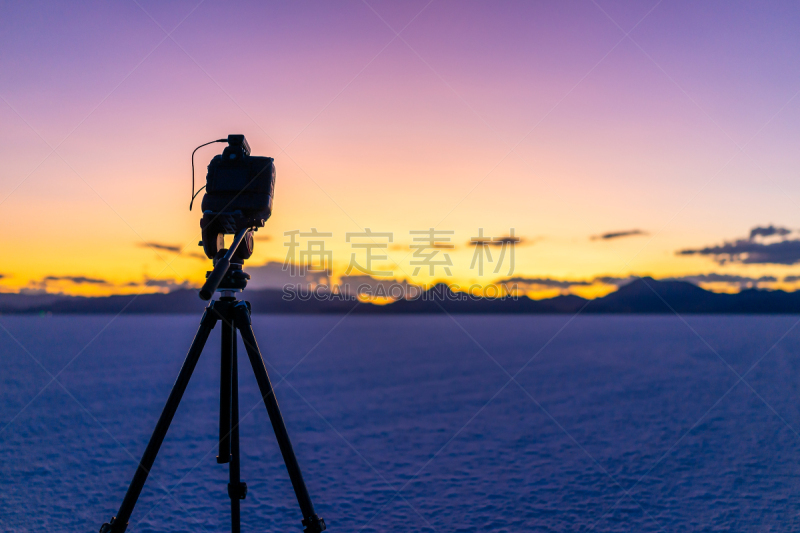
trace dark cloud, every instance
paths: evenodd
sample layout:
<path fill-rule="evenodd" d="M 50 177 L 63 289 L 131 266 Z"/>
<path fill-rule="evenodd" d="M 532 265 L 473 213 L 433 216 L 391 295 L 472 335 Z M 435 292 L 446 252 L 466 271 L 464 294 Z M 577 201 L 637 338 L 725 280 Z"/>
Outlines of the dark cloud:
<path fill-rule="evenodd" d="M 498 247 L 502 247 L 504 245 L 511 244 L 516 245 L 525 243 L 527 241 L 519 236 L 504 236 L 495 238 L 477 239 L 472 240 L 466 244 L 474 246 L 483 245 Z"/>
<path fill-rule="evenodd" d="M 0 279 L 4 278 L 7 276 L 4 274 L 0 273 Z"/>
<path fill-rule="evenodd" d="M 640 276 L 629 276 L 623 277 L 605 276 L 602 276 L 594 278 L 593 282 L 620 287 L 621 286 L 626 285 L 635 280 L 640 278 Z"/>
<path fill-rule="evenodd" d="M 789 234 L 793 231 L 787 228 L 770 225 L 765 227 L 756 227 L 751 229 L 749 239 L 753 241 L 757 236 L 766 237 L 777 235 L 782 237 Z"/>
<path fill-rule="evenodd" d="M 48 292 L 47 287 L 37 286 L 32 286 L 30 287 L 24 287 L 19 289 L 19 294 L 28 295 L 32 295 L 59 294 L 64 294 L 59 292 L 53 293 Z"/>
<path fill-rule="evenodd" d="M 504 244 L 520 244 L 526 241 L 520 237 L 512 236 L 502 236 L 504 237 L 494 238 L 491 245 L 500 247 Z"/>
<path fill-rule="evenodd" d="M 513 277 L 498 281 L 497 284 L 516 284 L 552 288 L 566 289 L 577 286 L 588 286 L 593 284 L 593 281 L 579 280 L 561 280 L 550 278 L 541 278 Z"/>
<path fill-rule="evenodd" d="M 600 235 L 592 236 L 590 240 L 608 240 L 626 237 L 635 236 L 641 236 L 648 235 L 648 233 L 642 230 L 638 229 L 623 231 L 611 232 Z"/>
<path fill-rule="evenodd" d="M 749 237 L 699 249 L 687 249 L 678 251 L 676 255 L 704 255 L 710 257 L 719 264 L 733 263 L 744 264 L 771 264 L 792 265 L 800 262 L 800 240 L 784 238 L 793 232 L 786 228 L 771 225 L 764 227 L 755 227 L 751 229 Z M 771 237 L 778 236 L 780 241 L 766 243 L 755 239 L 759 237 Z"/>
<path fill-rule="evenodd" d="M 788 283 L 800 281 L 800 275 L 788 275 L 790 276 L 785 276 L 782 281 Z"/>
<path fill-rule="evenodd" d="M 273 240 L 271 239 L 273 238 L 269 235 L 259 235 L 257 232 L 254 237 L 255 240 L 264 242 Z"/>
<path fill-rule="evenodd" d="M 742 288 L 756 287 L 763 283 L 769 283 L 776 282 L 777 278 L 773 276 L 762 276 L 757 278 L 745 276 L 713 273 L 690 275 L 663 279 L 660 281 L 683 281 L 692 283 L 696 285 L 712 283 L 722 283 L 736 286 Z"/>
<path fill-rule="evenodd" d="M 679 251 L 677 255 L 703 255 L 712 257 L 719 264 L 733 263 L 746 264 L 773 264 L 792 265 L 800 262 L 800 240 L 786 240 L 768 244 L 752 241 L 748 239 L 741 239 L 734 242 L 727 242 L 717 246 L 712 246 L 700 249 L 688 249 Z"/>
<path fill-rule="evenodd" d="M 179 282 L 173 279 L 146 279 L 142 282 L 131 281 L 122 283 L 115 283 L 102 279 L 83 276 L 60 276 L 50 275 L 44 277 L 37 281 L 31 281 L 26 290 L 38 293 L 47 293 L 52 287 L 52 282 L 68 282 L 76 284 L 102 285 L 109 287 L 151 287 L 169 290 L 192 288 L 194 286 L 188 281 Z"/>
<path fill-rule="evenodd" d="M 151 242 L 143 242 L 138 244 L 139 247 L 148 248 L 178 253 L 182 249 L 180 246 L 161 243 Z"/>
<path fill-rule="evenodd" d="M 327 285 L 329 282 L 326 272 L 322 271 L 304 271 L 300 266 L 288 264 L 276 261 L 272 261 L 262 265 L 252 266 L 247 266 L 246 271 L 252 276 L 247 287 L 251 289 L 279 289 L 289 285 L 295 286 L 312 287 L 319 285 Z"/>
<path fill-rule="evenodd" d="M 701 283 L 712 283 L 716 282 L 729 283 L 756 282 L 774 282 L 778 279 L 773 276 L 762 276 L 758 278 L 736 275 L 713 273 L 701 274 L 667 278 L 663 278 L 662 281 L 687 281 Z"/>
<path fill-rule="evenodd" d="M 533 278 L 517 277 L 504 280 L 498 283 L 514 283 L 563 289 L 601 284 L 619 287 L 626 285 L 642 277 L 635 275 L 621 277 L 611 276 L 599 276 L 589 280 L 561 280 L 549 278 Z M 760 284 L 776 282 L 777 278 L 772 276 L 753 277 L 713 273 L 700 274 L 666 278 L 660 278 L 659 281 L 683 281 L 692 283 L 696 285 L 711 283 L 723 283 L 737 286 L 740 288 L 755 287 Z M 800 281 L 800 276 L 796 276 L 797 280 Z"/>
<path fill-rule="evenodd" d="M 47 276 L 43 278 L 43 282 L 54 281 L 68 281 L 77 284 L 100 284 L 105 285 L 109 283 L 106 280 L 97 278 L 92 278 L 81 276 Z"/>
<path fill-rule="evenodd" d="M 191 258 L 205 261 L 207 258 L 204 253 L 198 252 L 181 252 L 183 248 L 180 246 L 154 242 L 143 242 L 138 244 L 139 247 L 170 252 L 174 253 L 178 253 L 183 257 Z"/>
<path fill-rule="evenodd" d="M 645 276 L 631 275 L 622 277 L 610 276 L 599 276 L 589 280 L 564 280 L 549 278 L 538 278 L 516 277 L 509 278 L 498 281 L 497 284 L 516 284 L 520 285 L 562 289 L 566 290 L 576 287 L 582 287 L 600 284 L 618 287 L 624 286 Z M 697 285 L 715 283 L 729 284 L 740 288 L 752 288 L 764 283 L 773 283 L 779 280 L 774 276 L 767 276 L 753 277 L 737 275 L 714 273 L 699 274 L 665 278 L 659 278 L 659 281 L 680 281 L 687 282 Z M 783 281 L 787 282 L 800 281 L 800 276 L 786 276 Z"/>
<path fill-rule="evenodd" d="M 496 282 L 499 284 L 514 283 L 535 286 L 564 289 L 568 289 L 574 287 L 584 287 L 598 284 L 609 285 L 618 287 L 626 285 L 640 277 L 641 276 L 635 276 L 617 277 L 611 276 L 601 276 L 588 280 L 565 280 L 550 278 L 539 278 L 513 277 Z"/>
<path fill-rule="evenodd" d="M 149 287 L 154 287 L 166 289 L 170 291 L 179 289 L 183 289 L 192 288 L 192 284 L 188 281 L 179 282 L 173 279 L 148 279 L 144 282 L 144 286 Z"/>

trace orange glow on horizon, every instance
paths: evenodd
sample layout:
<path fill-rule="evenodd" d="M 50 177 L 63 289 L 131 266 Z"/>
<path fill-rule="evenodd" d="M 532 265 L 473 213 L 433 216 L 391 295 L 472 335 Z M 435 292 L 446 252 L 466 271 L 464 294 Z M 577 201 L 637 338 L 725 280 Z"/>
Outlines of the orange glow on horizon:
<path fill-rule="evenodd" d="M 726 56 L 741 45 L 735 34 L 775 35 L 794 19 L 752 6 L 714 15 L 680 5 L 660 4 L 635 36 L 664 70 L 657 68 L 602 17 L 581 16 L 562 3 L 523 4 L 504 7 L 473 6 L 454 18 L 451 5 L 432 3 L 409 26 L 408 43 L 395 39 L 364 6 L 318 7 L 325 16 L 311 17 L 301 4 L 248 6 L 256 15 L 245 20 L 220 6 L 202 5 L 173 38 L 193 54 L 190 59 L 169 41 L 147 45 L 146 32 L 119 7 L 65 11 L 57 18 L 41 16 L 40 6 L 17 3 L 9 11 L 8 50 L 24 52 L 25 61 L 7 62 L 0 115 L 3 125 L 3 174 L 0 178 L 1 292 L 48 291 L 87 295 L 166 290 L 146 280 L 200 286 L 211 262 L 199 255 L 199 210 L 189 212 L 190 154 L 199 144 L 233 133 L 245 133 L 254 155 L 274 156 L 277 168 L 275 208 L 249 265 L 285 260 L 285 231 L 329 231 L 334 275 L 342 275 L 354 251 L 345 234 L 370 229 L 395 235 L 379 268 L 393 269 L 393 276 L 426 286 L 440 279 L 463 286 L 485 286 L 507 277 L 585 281 L 585 285 L 529 287 L 525 293 L 537 299 L 567 292 L 593 298 L 615 289 L 593 280 L 601 276 L 651 275 L 660 279 L 705 273 L 776 280 L 758 286 L 795 289 L 783 279 L 798 274 L 792 259 L 737 260 L 711 255 L 679 255 L 680 250 L 697 250 L 747 238 L 754 226 L 800 228 L 798 162 L 795 156 L 800 110 L 791 79 L 798 66 L 793 47 L 767 37 L 751 41 L 745 54 Z M 414 272 L 411 230 L 454 230 L 451 274 Z M 521 239 L 513 272 L 490 265 L 482 275 L 470 267 L 474 249 L 467 244 L 481 230 L 495 238 L 513 230 Z M 203 183 L 205 166 L 222 145 L 210 145 L 196 153 L 197 188 Z M 700 23 L 713 38 L 690 37 L 683 25 Z M 264 32 L 255 20 L 281 20 L 272 32 Z M 717 291 L 739 290 L 733 284 L 706 284 Z M 617 231 L 628 236 L 605 239 L 591 238 Z M 138 31 L 105 32 L 131 23 Z M 238 54 L 226 53 L 235 42 Z"/>

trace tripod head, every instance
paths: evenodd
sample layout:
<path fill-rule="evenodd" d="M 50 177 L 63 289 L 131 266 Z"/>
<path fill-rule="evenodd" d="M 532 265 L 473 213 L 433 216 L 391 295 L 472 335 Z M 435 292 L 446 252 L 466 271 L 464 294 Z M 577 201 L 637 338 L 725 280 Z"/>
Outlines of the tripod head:
<path fill-rule="evenodd" d="M 218 287 L 242 290 L 250 276 L 241 271 L 241 266 L 254 252 L 253 232 L 264 226 L 271 214 L 274 193 L 275 171 L 274 159 L 267 157 L 251 156 L 250 146 L 244 135 L 233 134 L 206 144 L 228 142 L 227 146 L 221 154 L 214 157 L 209 164 L 206 178 L 205 193 L 202 200 L 203 215 L 201 221 L 202 239 L 200 243 L 207 257 L 214 261 L 214 270 L 207 274 L 207 280 L 200 292 L 201 299 L 209 300 Z M 235 234 L 234 241 L 228 250 L 223 247 L 225 234 Z M 192 161 L 193 198 L 201 191 L 194 192 L 194 151 Z"/>
<path fill-rule="evenodd" d="M 215 257 L 213 271 L 207 273 L 207 279 L 199 293 L 201 299 L 209 301 L 216 290 L 244 290 L 250 276 L 242 270 L 244 259 L 235 258 L 237 250 L 249 234 L 252 243 L 252 234 L 253 228 L 244 228 L 237 232 L 229 249 L 220 249 Z"/>

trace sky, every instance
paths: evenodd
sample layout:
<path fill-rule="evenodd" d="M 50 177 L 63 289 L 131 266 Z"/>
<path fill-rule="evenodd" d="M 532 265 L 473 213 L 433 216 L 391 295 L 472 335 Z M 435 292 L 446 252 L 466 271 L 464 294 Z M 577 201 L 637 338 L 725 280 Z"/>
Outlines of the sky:
<path fill-rule="evenodd" d="M 689 280 L 719 291 L 751 287 L 796 289 L 800 268 L 800 194 L 798 148 L 800 137 L 800 5 L 794 2 L 584 1 L 532 2 L 377 1 L 225 3 L 213 0 L 163 3 L 133 0 L 90 3 L 5 3 L 0 21 L 0 229 L 0 292 L 58 292 L 89 295 L 164 290 L 201 284 L 210 263 L 198 248 L 200 210 L 188 211 L 191 182 L 190 154 L 197 145 L 234 133 L 245 133 L 254 154 L 275 157 L 277 174 L 274 214 L 258 235 L 255 254 L 247 263 L 257 272 L 271 272 L 287 259 L 287 231 L 327 232 L 334 281 L 344 275 L 353 254 L 363 264 L 363 249 L 354 249 L 346 234 L 367 230 L 393 234 L 377 266 L 397 279 L 423 284 L 444 281 L 464 286 L 514 278 L 535 298 L 571 291 L 586 296 L 604 294 L 632 275 Z M 414 271 L 413 232 L 432 229 L 450 231 L 450 268 Z M 509 253 L 496 273 L 501 246 L 488 246 L 494 258 L 481 274 L 471 266 L 480 230 L 486 238 L 516 237 L 513 270 Z M 203 183 L 205 166 L 223 145 L 212 145 L 197 151 L 198 182 Z"/>

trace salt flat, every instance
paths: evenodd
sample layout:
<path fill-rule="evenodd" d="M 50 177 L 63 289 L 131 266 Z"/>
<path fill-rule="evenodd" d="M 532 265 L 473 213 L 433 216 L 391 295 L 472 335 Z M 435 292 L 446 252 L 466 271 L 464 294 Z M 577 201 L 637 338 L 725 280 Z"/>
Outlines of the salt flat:
<path fill-rule="evenodd" d="M 798 391 L 800 328 L 791 329 L 799 317 L 731 316 L 674 317 L 666 316 L 489 316 L 315 317 L 254 315 L 254 325 L 312 498 L 331 531 L 786 531 L 800 528 L 795 504 L 800 497 L 800 395 Z M 199 322 L 197 316 L 2 316 L 0 334 L 0 490 L 0 530 L 96 531 L 117 509 Z M 216 464 L 219 370 L 219 327 L 215 329 L 133 516 L 129 531 L 219 531 L 228 528 L 227 468 Z M 243 531 L 299 531 L 301 517 L 244 353 L 240 348 L 242 476 L 250 491 L 242 505 Z"/>

